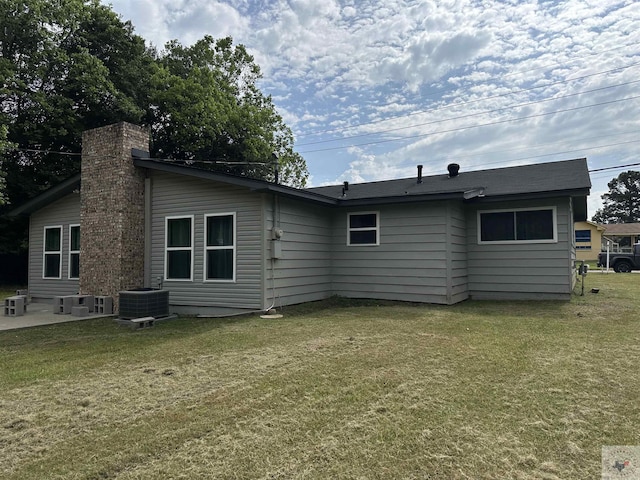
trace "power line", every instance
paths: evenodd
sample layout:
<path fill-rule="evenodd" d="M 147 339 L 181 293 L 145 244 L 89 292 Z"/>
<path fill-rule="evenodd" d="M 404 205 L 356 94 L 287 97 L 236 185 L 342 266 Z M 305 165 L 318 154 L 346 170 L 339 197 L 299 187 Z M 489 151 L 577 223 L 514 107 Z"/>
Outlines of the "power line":
<path fill-rule="evenodd" d="M 635 143 L 640 143 L 640 138 L 639 140 L 635 140 L 623 142 L 619 142 L 607 144 L 586 146 L 582 148 L 565 150 L 563 151 L 557 151 L 550 153 L 526 156 L 491 162 L 484 162 L 473 167 L 479 169 L 483 169 L 488 166 L 498 165 L 544 157 L 553 157 L 566 154 L 600 149 Z M 500 152 L 487 152 L 481 155 L 496 153 L 502 153 Z M 461 158 L 465 158 L 465 156 L 456 156 L 456 161 Z M 613 168 L 625 168 L 624 167 L 610 167 Z M 471 156 L 476 157 L 479 155 L 468 155 Z"/>
<path fill-rule="evenodd" d="M 504 78 L 549 68 L 553 66 L 563 64 L 560 60 L 552 63 L 524 70 L 513 71 L 500 76 Z M 594 56 L 628 47 L 637 45 L 638 42 L 634 43 L 622 45 L 605 50 L 590 53 L 589 56 Z M 421 95 L 421 99 L 428 98 L 435 98 L 438 94 L 451 90 L 448 88 L 442 88 L 437 90 L 433 90 L 426 95 Z M 298 136 L 308 136 L 342 130 L 342 127 L 333 129 L 304 133 L 299 134 Z M 387 119 L 383 119 L 355 125 L 345 126 L 344 129 L 349 129 L 368 124 L 373 123 L 383 122 L 397 117 L 390 117 Z M 398 102 L 392 101 L 386 103 L 376 104 L 372 104 L 372 107 L 382 108 L 396 104 Z M 476 70 L 476 72 L 483 73 L 487 73 L 486 71 Z M 575 62 L 580 59 L 574 59 L 570 62 Z M 416 114 L 421 112 L 415 112 Z"/>
<path fill-rule="evenodd" d="M 640 163 L 635 163 L 631 164 L 621 165 L 619 166 L 605 167 L 597 169 L 593 169 L 589 170 L 589 173 L 596 172 L 598 172 L 612 170 L 637 166 L 640 166 Z"/>
<path fill-rule="evenodd" d="M 557 151 L 552 153 L 533 155 L 523 157 L 513 158 L 508 160 L 504 160 L 493 162 L 486 162 L 478 167 L 484 167 L 488 165 L 493 165 L 513 162 L 517 161 L 526 160 L 537 158 L 550 157 L 572 153 L 598 149 L 602 148 L 606 148 L 635 143 L 639 143 L 640 140 L 631 140 L 633 141 L 622 142 L 618 142 L 609 144 L 590 146 L 576 149 L 572 149 L 561 151 Z"/>
<path fill-rule="evenodd" d="M 585 138 L 564 139 L 560 141 L 547 143 L 528 145 L 515 148 L 482 152 L 476 152 L 466 155 L 456 155 L 457 159 L 483 156 L 499 154 L 509 152 L 524 150 L 530 150 L 536 148 L 548 147 L 554 145 L 572 143 L 598 139 L 632 134 L 637 135 L 638 131 L 630 131 L 604 135 L 592 136 Z M 636 140 L 629 142 L 622 142 L 596 147 L 586 147 L 581 150 L 585 150 L 607 146 L 612 146 L 621 145 L 629 143 L 640 142 L 640 140 Z M 534 156 L 530 158 L 536 158 Z"/>
<path fill-rule="evenodd" d="M 82 156 L 82 153 L 66 152 L 50 150 L 44 150 L 28 148 L 20 148 L 17 147 L 13 148 L 8 148 L 7 150 L 19 151 L 33 153 L 54 154 L 70 156 Z"/>
<path fill-rule="evenodd" d="M 522 103 L 485 111 L 453 117 L 400 127 L 361 134 L 353 135 L 333 140 L 323 140 L 296 145 L 299 147 L 318 144 L 335 142 L 375 135 L 414 128 L 429 125 L 441 123 L 448 121 L 474 117 L 506 110 L 518 108 L 537 104 L 586 94 L 613 88 L 629 85 L 640 82 L 640 80 L 637 80 L 593 89 L 534 101 Z"/>
<path fill-rule="evenodd" d="M 368 122 L 363 122 L 358 124 L 339 127 L 313 132 L 299 134 L 296 136 L 302 137 L 342 131 L 368 125 L 372 125 L 400 118 L 403 118 L 439 110 L 453 106 L 460 106 L 480 102 L 486 100 L 493 99 L 549 87 L 565 83 L 577 81 L 595 76 L 602 75 L 629 68 L 638 65 L 640 62 L 636 62 L 629 65 L 578 77 L 561 80 L 543 85 L 510 91 L 505 93 L 468 101 L 455 104 L 450 104 L 438 107 L 434 109 L 429 109 L 421 110 L 407 114 L 391 116 L 383 119 L 375 120 Z M 438 93 L 447 91 L 446 89 L 442 89 Z M 394 105 L 390 103 L 382 106 Z M 425 98 L 431 98 L 430 95 Z"/>
<path fill-rule="evenodd" d="M 275 163 L 275 161 L 270 163 L 266 162 L 240 161 L 205 160 L 187 159 L 189 160 L 179 159 L 148 157 L 144 158 L 140 157 L 141 160 L 150 160 L 161 161 L 171 163 L 194 163 L 216 165 L 250 165 L 273 166 Z"/>
<path fill-rule="evenodd" d="M 344 149 L 350 147 L 356 147 L 373 145 L 392 142 L 403 141 L 440 134 L 453 132 L 501 124 L 552 115 L 558 113 L 562 113 L 611 104 L 634 99 L 640 98 L 640 95 L 620 99 L 583 106 L 575 107 L 521 117 L 496 121 L 487 123 L 449 129 L 392 139 L 381 140 L 346 146 L 333 147 L 304 151 L 298 153 L 311 153 Z"/>

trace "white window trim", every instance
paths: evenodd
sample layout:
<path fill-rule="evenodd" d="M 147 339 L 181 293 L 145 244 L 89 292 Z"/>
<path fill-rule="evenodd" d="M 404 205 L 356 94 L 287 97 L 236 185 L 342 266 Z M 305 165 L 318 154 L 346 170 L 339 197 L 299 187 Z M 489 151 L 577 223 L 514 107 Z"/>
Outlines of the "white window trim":
<path fill-rule="evenodd" d="M 195 226 L 194 215 L 179 215 L 175 216 L 166 216 L 165 219 L 164 234 L 165 238 L 164 247 L 165 250 L 164 255 L 164 277 L 165 281 L 180 282 L 192 282 L 194 275 L 194 232 Z M 187 218 L 191 219 L 191 238 L 190 247 L 168 247 L 168 226 L 169 220 L 184 219 Z M 190 277 L 182 279 L 168 278 L 168 252 L 173 251 L 185 251 L 189 250 L 191 254 Z"/>
<path fill-rule="evenodd" d="M 490 210 L 481 210 L 477 211 L 477 242 L 481 245 L 504 245 L 509 244 L 513 245 L 528 244 L 549 244 L 558 242 L 557 208 L 554 206 L 538 206 L 540 207 L 517 208 L 509 208 Z M 538 211 L 541 210 L 552 210 L 553 234 L 553 239 L 527 240 L 511 240 L 489 241 L 483 241 L 481 238 L 481 215 L 487 213 L 499 213 L 525 211 Z"/>
<path fill-rule="evenodd" d="M 347 246 L 360 247 L 374 247 L 380 245 L 380 215 L 379 211 L 364 211 L 362 212 L 352 212 L 347 214 L 346 224 L 347 228 Z M 350 228 L 350 219 L 352 215 L 370 215 L 375 213 L 376 217 L 376 224 L 375 228 L 371 227 L 357 228 Z M 371 231 L 375 229 L 376 235 L 376 243 L 356 243 L 352 244 L 350 234 L 353 231 Z"/>
<path fill-rule="evenodd" d="M 592 235 L 591 236 L 592 231 L 588 229 L 574 229 L 574 240 L 576 244 L 580 243 L 581 244 L 585 244 L 589 243 L 590 245 L 591 241 Z M 589 239 L 587 240 L 578 240 L 577 237 L 577 232 L 579 231 L 584 231 L 589 232 Z"/>
<path fill-rule="evenodd" d="M 62 254 L 63 250 L 63 233 L 64 233 L 62 225 L 55 225 L 53 226 L 45 226 L 43 230 L 43 239 L 42 274 L 42 279 L 62 279 L 63 258 Z M 56 277 L 49 277 L 45 276 L 46 272 L 46 255 L 51 255 L 56 253 L 60 258 L 59 271 L 59 275 Z M 46 234 L 47 230 L 52 230 L 57 228 L 60 232 L 60 246 L 58 251 L 46 251 Z"/>
<path fill-rule="evenodd" d="M 80 255 L 80 250 L 72 250 L 72 238 L 71 234 L 72 228 L 76 227 L 80 228 L 80 224 L 69 224 L 68 237 L 69 248 L 68 255 L 68 279 L 73 280 L 78 280 L 80 276 L 76 277 L 72 277 L 71 275 L 72 261 L 71 263 L 72 254 L 76 254 Z"/>
<path fill-rule="evenodd" d="M 236 255 L 236 246 L 237 242 L 236 227 L 236 212 L 226 212 L 226 213 L 204 214 L 204 237 L 203 242 L 204 246 L 203 267 L 203 283 L 236 283 L 236 266 L 237 262 Z M 233 227 L 233 247 L 225 246 L 207 246 L 207 220 L 211 217 L 221 217 L 224 216 L 232 216 Z M 231 279 L 208 279 L 208 270 L 207 251 L 212 250 L 228 250 L 232 248 L 233 256 L 233 274 Z"/>

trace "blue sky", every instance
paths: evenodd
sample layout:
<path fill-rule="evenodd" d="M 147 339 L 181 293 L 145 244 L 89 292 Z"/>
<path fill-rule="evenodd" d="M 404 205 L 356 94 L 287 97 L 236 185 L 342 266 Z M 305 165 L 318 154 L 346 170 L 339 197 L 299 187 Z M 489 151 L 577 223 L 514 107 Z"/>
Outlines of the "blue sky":
<path fill-rule="evenodd" d="M 613 170 L 591 173 L 593 188 L 589 203 L 589 217 L 599 206 L 608 181 L 626 169 L 622 166 L 640 161 L 640 2 L 596 0 L 540 1 L 454 0 L 411 1 L 389 0 L 111 0 L 112 7 L 125 20 L 131 20 L 137 33 L 160 49 L 171 38 L 188 45 L 208 34 L 217 37 L 230 36 L 247 47 L 263 71 L 262 91 L 272 96 L 277 108 L 296 135 L 296 148 L 307 161 L 312 186 L 348 181 L 359 182 L 414 176 L 418 164 L 424 165 L 425 174 L 445 173 L 448 162 L 460 163 L 461 171 L 587 157 L 590 169 L 620 167 Z"/>

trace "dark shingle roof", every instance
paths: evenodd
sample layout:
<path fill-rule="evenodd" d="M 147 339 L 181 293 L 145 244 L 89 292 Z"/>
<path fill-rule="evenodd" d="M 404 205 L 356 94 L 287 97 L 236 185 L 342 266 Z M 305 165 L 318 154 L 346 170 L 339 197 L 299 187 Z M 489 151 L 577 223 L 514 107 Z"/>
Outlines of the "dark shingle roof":
<path fill-rule="evenodd" d="M 417 177 L 395 180 L 351 184 L 343 197 L 343 185 L 319 187 L 307 189 L 308 191 L 328 196 L 337 199 L 347 200 L 382 199 L 386 198 L 431 195 L 438 196 L 468 192 L 473 196 L 473 190 L 482 188 L 484 197 L 498 197 L 514 195 L 522 195 L 560 193 L 564 194 L 579 193 L 586 195 L 591 186 L 586 159 L 579 159 L 539 164 L 465 172 L 461 171 L 457 176 L 449 178 L 448 174 L 423 177 L 422 183 L 417 184 Z"/>
<path fill-rule="evenodd" d="M 135 150 L 133 154 L 135 166 L 176 174 L 189 175 L 208 180 L 219 181 L 248 188 L 253 191 L 273 193 L 328 206 L 398 203 L 454 198 L 465 199 L 480 197 L 484 200 L 507 198 L 514 196 L 521 198 L 536 198 L 554 195 L 581 197 L 581 202 L 573 202 L 577 214 L 576 219 L 586 219 L 586 197 L 591 186 L 586 159 L 580 159 L 531 165 L 465 172 L 461 171 L 457 176 L 451 178 L 447 175 L 424 176 L 422 183 L 418 184 L 415 177 L 411 178 L 355 184 L 351 184 L 343 196 L 343 185 L 299 189 L 250 178 L 218 173 L 191 166 L 179 165 L 149 158 L 147 153 Z M 31 213 L 78 188 L 80 184 L 79 174 L 50 189 L 9 213 L 15 215 Z"/>
<path fill-rule="evenodd" d="M 18 216 L 32 213 L 75 191 L 79 191 L 81 180 L 81 176 L 79 173 L 53 186 L 12 210 L 8 212 L 8 216 Z"/>

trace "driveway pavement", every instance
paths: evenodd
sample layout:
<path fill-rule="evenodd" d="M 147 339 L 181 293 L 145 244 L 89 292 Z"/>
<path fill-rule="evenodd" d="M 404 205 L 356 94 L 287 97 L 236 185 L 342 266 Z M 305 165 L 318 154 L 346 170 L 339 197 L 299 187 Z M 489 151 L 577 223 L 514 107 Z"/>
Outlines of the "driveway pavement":
<path fill-rule="evenodd" d="M 112 316 L 102 314 L 98 315 L 92 314 L 83 317 L 79 317 L 66 314 L 53 314 L 53 305 L 41 303 L 28 303 L 26 314 L 22 316 L 12 317 L 2 315 L 3 311 L 0 311 L 0 331 L 61 323 L 91 319 L 96 318 L 112 318 Z"/>

